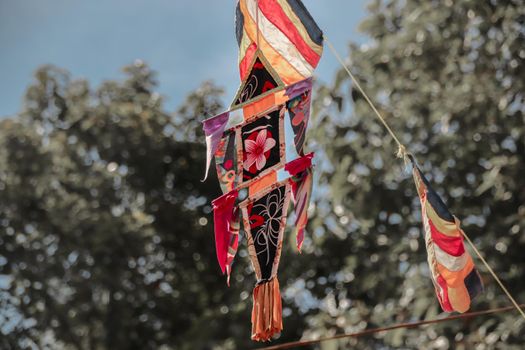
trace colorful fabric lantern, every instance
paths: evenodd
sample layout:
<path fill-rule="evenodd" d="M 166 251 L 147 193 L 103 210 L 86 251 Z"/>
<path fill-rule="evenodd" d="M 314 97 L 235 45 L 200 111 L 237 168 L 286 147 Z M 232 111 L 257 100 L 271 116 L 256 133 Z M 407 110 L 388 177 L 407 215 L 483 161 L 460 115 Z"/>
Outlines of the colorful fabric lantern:
<path fill-rule="evenodd" d="M 463 241 L 463 232 L 460 226 L 460 221 L 452 215 L 438 194 L 433 190 L 416 163 L 415 159 L 410 155 L 413 167 L 413 175 L 421 204 L 422 218 L 424 227 L 427 255 L 431 276 L 440 305 L 445 312 L 451 312 L 456 311 L 462 313 L 469 309 L 472 299 L 482 292 L 483 284 L 470 255 L 465 249 Z"/>
<path fill-rule="evenodd" d="M 282 330 L 282 307 L 277 275 L 289 204 L 294 205 L 297 247 L 300 251 L 304 236 L 304 232 L 308 219 L 307 213 L 312 187 L 312 163 L 313 153 L 304 154 L 304 145 L 310 110 L 312 81 L 311 76 L 322 54 L 322 33 L 299 0 L 240 0 L 237 5 L 236 28 L 239 47 L 239 66 L 242 83 L 229 111 L 204 121 L 207 149 L 206 177 L 214 157 L 219 181 L 224 195 L 213 201 L 216 248 L 219 264 L 229 283 L 232 264 L 238 247 L 241 222 L 245 234 L 251 260 L 257 280 L 253 293 L 252 326 L 252 339 L 265 342 Z"/>

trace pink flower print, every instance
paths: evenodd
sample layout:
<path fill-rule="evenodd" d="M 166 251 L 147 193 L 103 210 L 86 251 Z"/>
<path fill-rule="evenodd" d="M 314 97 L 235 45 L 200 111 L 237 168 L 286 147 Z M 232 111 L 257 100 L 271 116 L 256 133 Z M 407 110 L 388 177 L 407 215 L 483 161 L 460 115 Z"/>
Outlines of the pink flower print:
<path fill-rule="evenodd" d="M 300 110 L 301 111 L 297 111 L 297 113 L 293 116 L 292 123 L 293 126 L 298 126 L 305 121 L 305 116 L 304 111 Z"/>
<path fill-rule="evenodd" d="M 276 141 L 268 133 L 265 128 L 257 133 L 256 137 L 252 134 L 249 138 L 245 140 L 245 145 L 246 159 L 244 163 L 244 169 L 248 170 L 255 164 L 257 171 L 261 170 L 266 165 L 267 157 L 270 155 L 266 154 L 276 145 Z"/>

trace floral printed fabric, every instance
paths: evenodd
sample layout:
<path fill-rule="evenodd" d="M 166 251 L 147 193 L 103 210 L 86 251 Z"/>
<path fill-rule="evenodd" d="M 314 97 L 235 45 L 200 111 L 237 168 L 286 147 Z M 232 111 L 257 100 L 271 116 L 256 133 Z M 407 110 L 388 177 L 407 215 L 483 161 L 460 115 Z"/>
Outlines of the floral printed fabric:
<path fill-rule="evenodd" d="M 276 142 L 272 134 L 265 129 L 252 133 L 244 142 L 245 146 L 246 154 L 245 152 L 246 157 L 244 160 L 244 170 L 259 171 L 266 166 L 266 160 L 269 156 L 271 149 L 276 146 Z M 255 166 L 255 169 L 252 167 Z"/>
<path fill-rule="evenodd" d="M 235 144 L 235 133 L 231 132 L 227 132 L 224 137 L 220 140 L 215 155 L 216 168 L 218 176 L 219 183 L 224 194 L 225 193 L 230 192 L 236 187 L 237 177 L 237 171 L 236 166 L 237 162 Z"/>
<path fill-rule="evenodd" d="M 243 217 L 250 255 L 256 274 L 259 283 L 268 281 L 276 275 L 279 262 L 285 224 L 290 195 L 290 189 L 289 185 L 285 184 L 274 189 L 271 189 L 260 197 L 248 202 L 243 208 Z"/>
<path fill-rule="evenodd" d="M 297 249 L 301 249 L 308 218 L 307 214 L 312 188 L 312 175 L 311 162 L 313 154 L 304 154 L 305 133 L 309 117 L 310 90 L 295 94 L 288 102 L 265 113 L 251 117 L 240 123 L 232 124 L 231 120 L 227 121 L 229 128 L 224 131 L 215 151 L 215 161 L 219 182 L 224 195 L 235 193 L 234 207 L 247 207 L 248 214 L 240 211 L 225 221 L 226 216 L 216 215 L 215 229 L 226 233 L 217 235 L 217 255 L 223 272 L 229 277 L 239 241 L 239 216 L 243 216 L 243 226 L 249 237 L 253 231 L 252 243 L 264 241 L 273 245 L 264 247 L 255 244 L 251 249 L 252 261 L 259 280 L 271 279 L 273 268 L 279 262 L 279 255 L 276 249 L 279 241 L 275 241 L 277 229 L 283 229 L 289 201 L 293 200 L 295 212 L 295 232 L 297 243 Z M 262 203 L 252 204 L 263 194 L 271 190 L 275 192 L 264 200 L 275 200 L 266 203 L 267 209 L 262 216 Z M 278 221 L 270 211 L 283 206 L 284 199 L 286 207 Z M 296 148 L 297 154 L 291 159 L 286 150 L 286 143 L 292 143 L 292 148 Z M 285 123 L 292 127 L 293 137 L 285 138 Z M 280 192 L 275 189 L 277 185 L 287 189 L 277 202 L 276 197 Z M 265 261 L 258 258 L 262 251 L 268 254 Z M 265 234 L 260 233 L 264 227 Z"/>
<path fill-rule="evenodd" d="M 277 274 L 289 202 L 293 192 L 293 200 L 296 213 L 297 245 L 300 250 L 307 219 L 307 212 L 312 186 L 312 172 L 311 161 L 313 154 L 305 155 L 303 150 L 310 109 L 310 95 L 313 72 L 319 61 L 323 50 L 323 34 L 300 0 L 296 1 L 257 0 L 240 0 L 237 5 L 236 18 L 236 31 L 239 47 L 239 64 L 242 81 L 230 110 L 204 122 L 207 150 L 206 174 L 214 154 L 217 173 L 224 195 L 214 202 L 217 258 L 223 272 L 230 276 L 231 268 L 238 247 L 241 217 L 251 259 L 258 280 L 253 293 L 252 324 L 252 340 L 267 341 L 282 330 L 282 305 Z M 286 110 L 290 119 L 285 121 Z"/>
<path fill-rule="evenodd" d="M 278 83 L 276 81 L 265 67 L 261 60 L 257 57 L 252 67 L 252 69 L 249 75 L 246 79 L 244 83 L 239 90 L 237 99 L 235 101 L 234 105 L 238 105 L 246 102 L 254 98 L 274 89 L 278 87 Z"/>
<path fill-rule="evenodd" d="M 242 151 L 243 153 L 243 181 L 247 181 L 254 178 L 265 170 L 277 165 L 281 161 L 280 142 L 280 120 L 279 116 L 280 110 L 278 109 L 247 124 L 241 128 Z"/>
<path fill-rule="evenodd" d="M 300 155 L 305 155 L 303 150 L 308 123 L 310 111 L 310 102 L 311 91 L 306 91 L 300 95 L 290 100 L 287 104 L 288 111 L 291 125 L 294 132 L 294 141 L 297 152 Z"/>
<path fill-rule="evenodd" d="M 226 276 L 229 285 L 233 262 L 240 242 L 241 223 L 245 234 L 251 261 L 257 280 L 253 293 L 252 326 L 252 340 L 265 341 L 282 330 L 282 308 L 277 273 L 280 260 L 289 204 L 291 200 L 295 211 L 295 232 L 297 248 L 301 250 L 308 218 L 308 211 L 313 181 L 311 161 L 314 153 L 304 155 L 304 144 L 310 109 L 311 80 L 301 81 L 285 89 L 280 85 L 274 86 L 270 72 L 264 68 L 263 60 L 255 60 L 253 69 L 255 73 L 244 82 L 239 91 L 237 110 L 225 112 L 204 123 L 207 145 L 207 170 L 210 165 L 210 153 L 214 156 L 219 183 L 224 194 L 213 202 L 216 253 L 221 270 Z"/>

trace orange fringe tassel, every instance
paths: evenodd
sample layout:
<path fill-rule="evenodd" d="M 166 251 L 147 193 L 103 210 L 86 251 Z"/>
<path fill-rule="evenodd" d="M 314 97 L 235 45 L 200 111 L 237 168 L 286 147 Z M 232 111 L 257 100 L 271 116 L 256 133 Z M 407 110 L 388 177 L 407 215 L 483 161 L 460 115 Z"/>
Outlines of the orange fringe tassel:
<path fill-rule="evenodd" d="M 271 339 L 274 334 L 281 332 L 283 328 L 282 323 L 282 306 L 281 297 L 279 289 L 279 283 L 276 276 L 272 280 L 263 283 L 255 287 L 253 293 L 252 326 L 252 340 L 259 341 L 267 341 Z"/>

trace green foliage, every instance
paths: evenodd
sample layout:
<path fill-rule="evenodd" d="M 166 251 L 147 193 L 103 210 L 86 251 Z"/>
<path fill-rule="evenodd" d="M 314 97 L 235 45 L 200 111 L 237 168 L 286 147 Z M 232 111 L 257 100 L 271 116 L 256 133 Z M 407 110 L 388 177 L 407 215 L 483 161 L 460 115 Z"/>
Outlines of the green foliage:
<path fill-rule="evenodd" d="M 202 183 L 205 153 L 200 120 L 221 110 L 221 89 L 207 82 L 189 96 L 176 113 L 167 113 L 157 92 L 154 73 L 140 61 L 126 68 L 124 81 L 107 81 L 94 90 L 84 80 L 72 80 L 68 73 L 52 66 L 40 68 L 26 94 L 24 110 L 16 118 L 0 121 L 0 348 L 107 349 L 244 349 L 259 346 L 250 341 L 251 291 L 255 282 L 243 239 L 233 270 L 231 287 L 227 288 L 216 263 L 210 202 L 220 193 L 212 170 L 209 181 Z M 525 242 L 525 137 L 523 1 L 432 1 L 371 1 L 370 14 L 360 28 L 371 38 L 367 45 L 351 47 L 351 68 L 411 152 L 415 154 L 432 183 L 518 300 L 525 301 L 523 253 Z M 276 343 L 438 317 L 440 311 L 429 276 L 417 198 L 410 173 L 395 155 L 395 145 L 341 69 L 331 86 L 320 86 L 315 93 L 308 148 L 316 152 L 315 203 L 302 255 L 294 251 L 294 238 L 287 232 L 279 275 L 284 302 L 284 331 Z M 516 311 L 473 319 L 320 344 L 321 349 L 347 348 L 518 349 L 524 342 L 524 323 Z M 475 310 L 510 304 L 483 266 L 478 262 L 487 289 L 471 306 Z"/>
<path fill-rule="evenodd" d="M 203 348 L 234 334 L 248 338 L 249 324 L 228 315 L 227 307 L 238 301 L 242 282 L 228 290 L 216 267 L 210 201 L 219 194 L 216 181 L 200 182 L 204 170 L 205 149 L 203 145 L 189 140 L 179 127 L 199 123 L 190 111 L 205 110 L 215 114 L 221 107 L 217 100 L 221 91 L 209 83 L 189 97 L 185 107 L 173 117 L 162 110 L 162 97 L 155 91 L 154 74 L 141 61 L 125 68 L 126 78 L 123 82 L 109 81 L 92 91 L 86 81 L 73 81 L 66 72 L 53 67 L 42 67 L 36 74 L 36 79 L 27 92 L 24 112 L 16 119 L 2 121 L 0 136 L 0 268 L 2 300 L 0 324 L 4 335 L 0 342 L 2 349 L 38 347 L 85 349 Z"/>
<path fill-rule="evenodd" d="M 361 47 L 351 46 L 351 67 L 400 138 L 417 157 L 422 167 L 454 213 L 463 220 L 463 226 L 519 301 L 525 300 L 524 268 L 522 254 L 525 242 L 525 183 L 522 175 L 525 169 L 524 65 L 523 2 L 519 1 L 372 1 L 369 6 L 370 14 L 360 27 L 372 40 Z M 321 312 L 308 318 L 310 336 L 335 331 L 341 332 L 435 317 L 440 311 L 428 274 L 418 202 L 411 175 L 394 155 L 396 147 L 358 91 L 354 90 L 344 72 L 340 70 L 332 87 L 322 87 L 317 95 L 315 125 L 311 134 L 325 159 L 320 181 L 327 194 L 318 205 L 317 217 L 310 227 L 320 235 L 313 244 L 319 255 L 312 279 L 320 297 L 327 292 Z M 387 347 L 432 348 L 520 348 L 525 340 L 523 319 L 515 312 L 412 330 L 401 330 L 357 341 L 341 342 L 363 348 Z M 475 310 L 511 304 L 483 266 L 478 262 L 487 289 L 471 306 Z M 334 280 L 320 286 L 319 277 L 333 274 Z M 353 114 L 348 110 L 353 98 Z"/>

